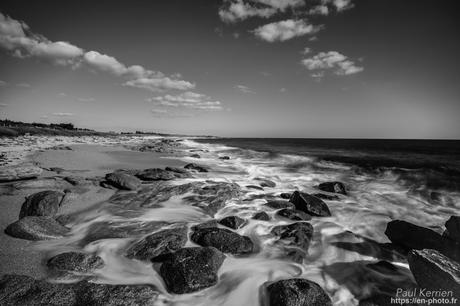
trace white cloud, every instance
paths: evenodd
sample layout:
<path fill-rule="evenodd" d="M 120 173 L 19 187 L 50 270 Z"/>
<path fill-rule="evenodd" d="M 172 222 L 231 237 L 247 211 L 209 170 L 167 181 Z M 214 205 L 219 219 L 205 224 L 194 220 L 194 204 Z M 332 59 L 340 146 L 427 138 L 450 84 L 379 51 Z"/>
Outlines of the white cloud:
<path fill-rule="evenodd" d="M 308 12 L 311 15 L 323 15 L 325 16 L 329 14 L 329 10 L 327 6 L 325 5 L 317 5 L 310 9 Z"/>
<path fill-rule="evenodd" d="M 53 116 L 68 117 L 75 115 L 73 113 L 63 112 L 55 112 L 57 113 L 52 113 Z"/>
<path fill-rule="evenodd" d="M 33 57 L 48 61 L 54 64 L 67 66 L 71 66 L 72 68 L 87 67 L 97 72 L 105 72 L 124 79 L 124 85 L 129 86 L 148 89 L 153 91 L 170 90 L 186 90 L 196 87 L 192 83 L 181 79 L 177 75 L 167 76 L 160 72 L 147 69 L 139 65 L 127 66 L 119 61 L 115 57 L 92 50 L 87 52 L 81 48 L 64 41 L 53 42 L 41 35 L 32 33 L 27 25 L 23 22 L 15 20 L 0 13 L 0 48 L 4 49 L 9 52 L 14 56 L 21 58 Z"/>
<path fill-rule="evenodd" d="M 287 20 L 270 23 L 257 28 L 253 31 L 255 35 L 259 38 L 268 42 L 285 41 L 296 37 L 303 36 L 309 34 L 314 34 L 318 32 L 322 27 L 309 24 L 304 20 L 297 20 L 289 19 Z"/>
<path fill-rule="evenodd" d="M 205 95 L 189 91 L 176 95 L 171 95 L 159 96 L 148 99 L 149 102 L 153 102 L 157 105 L 161 105 L 161 106 L 178 108 L 180 107 L 198 110 L 212 111 L 213 110 L 215 111 L 222 110 L 222 103 L 219 101 L 214 101 L 209 97 Z"/>
<path fill-rule="evenodd" d="M 250 93 L 254 94 L 255 92 L 250 88 L 244 85 L 236 85 L 234 88 L 244 93 Z"/>
<path fill-rule="evenodd" d="M 302 49 L 301 53 L 304 55 L 308 55 L 307 54 L 311 53 L 311 48 L 307 47 L 305 47 L 303 51 Z"/>
<path fill-rule="evenodd" d="M 5 107 L 9 105 L 5 103 L 0 103 L 0 107 Z"/>
<path fill-rule="evenodd" d="M 0 86 L 6 86 L 9 84 L 7 82 L 0 80 Z"/>
<path fill-rule="evenodd" d="M 26 83 L 20 83 L 16 84 L 17 87 L 28 88 L 32 87 L 31 86 L 30 84 Z"/>
<path fill-rule="evenodd" d="M 365 69 L 364 68 L 356 65 L 354 62 L 344 55 L 336 51 L 331 51 L 327 52 L 321 52 L 309 58 L 302 59 L 302 63 L 309 71 L 314 71 L 312 75 L 314 77 L 319 78 L 323 77 L 326 70 L 332 70 L 334 74 L 342 76 L 354 74 L 361 72 Z"/>
<path fill-rule="evenodd" d="M 93 98 L 77 98 L 77 101 L 82 102 L 93 102 L 96 100 Z"/>

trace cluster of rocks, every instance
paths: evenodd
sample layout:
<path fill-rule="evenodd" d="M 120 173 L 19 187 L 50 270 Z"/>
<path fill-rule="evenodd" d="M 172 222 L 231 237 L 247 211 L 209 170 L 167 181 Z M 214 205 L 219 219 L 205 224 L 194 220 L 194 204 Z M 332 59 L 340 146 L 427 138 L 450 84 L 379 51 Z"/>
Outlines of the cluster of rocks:
<path fill-rule="evenodd" d="M 30 164 L 19 164 L 21 165 L 6 166 L 0 167 L 0 182 L 8 182 L 27 179 L 31 179 L 40 176 L 43 171 L 42 169 L 34 165 Z"/>
<path fill-rule="evenodd" d="M 170 154 L 172 153 L 176 153 L 179 149 L 183 147 L 181 140 L 177 139 L 161 138 L 163 139 L 155 140 L 147 144 L 143 144 L 132 148 L 141 152 L 147 152 L 166 153 Z"/>
<path fill-rule="evenodd" d="M 423 227 L 401 220 L 395 220 L 388 223 L 385 233 L 392 243 L 398 246 L 406 252 L 410 269 L 417 283 L 420 287 L 429 290 L 437 290 L 442 289 L 446 291 L 452 291 L 454 297 L 460 296 L 460 217 L 456 216 L 452 216 L 445 224 L 446 230 L 442 235 L 428 228 Z"/>

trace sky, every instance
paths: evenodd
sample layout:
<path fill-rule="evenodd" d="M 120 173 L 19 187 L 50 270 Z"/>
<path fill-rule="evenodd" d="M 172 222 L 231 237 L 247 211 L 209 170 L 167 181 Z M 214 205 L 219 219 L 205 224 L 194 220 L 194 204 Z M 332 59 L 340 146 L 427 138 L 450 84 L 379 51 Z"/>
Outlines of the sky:
<path fill-rule="evenodd" d="M 3 0 L 0 4 L 0 118 L 25 121 L 50 123 L 69 122 L 81 127 L 105 131 L 145 131 L 238 137 L 376 138 L 460 139 L 460 6 L 457 0 L 257 0 L 83 1 L 39 1 Z"/>

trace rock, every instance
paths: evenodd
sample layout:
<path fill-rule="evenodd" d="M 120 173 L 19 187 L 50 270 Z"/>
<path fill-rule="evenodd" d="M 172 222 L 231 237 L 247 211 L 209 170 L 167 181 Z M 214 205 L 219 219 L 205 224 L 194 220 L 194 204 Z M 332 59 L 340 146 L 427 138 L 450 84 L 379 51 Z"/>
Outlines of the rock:
<path fill-rule="evenodd" d="M 31 189 L 36 189 L 61 190 L 73 187 L 70 183 L 65 180 L 58 177 L 45 177 L 31 180 L 19 181 L 14 183 L 14 188 L 18 190 Z"/>
<path fill-rule="evenodd" d="M 219 156 L 219 159 L 224 160 L 230 160 L 230 157 L 228 156 Z"/>
<path fill-rule="evenodd" d="M 151 169 L 146 169 L 136 174 L 137 177 L 142 180 L 147 181 L 167 180 L 171 180 L 175 178 L 176 177 L 172 172 L 157 168 L 153 168 Z"/>
<path fill-rule="evenodd" d="M 269 201 L 266 203 L 264 205 L 274 209 L 280 209 L 289 208 L 294 209 L 295 207 L 296 206 L 292 203 L 288 201 L 280 200 L 275 200 L 273 201 Z"/>
<path fill-rule="evenodd" d="M 193 170 L 199 172 L 208 172 L 208 169 L 206 167 L 198 165 L 194 163 L 190 163 L 184 166 L 185 169 Z"/>
<path fill-rule="evenodd" d="M 285 252 L 286 250 L 285 257 L 297 263 L 302 264 L 303 262 L 303 260 L 306 256 L 306 252 L 301 250 L 297 248 L 287 248 L 286 247 Z"/>
<path fill-rule="evenodd" d="M 217 220 L 213 219 L 214 220 L 207 221 L 203 223 L 202 223 L 192 226 L 191 230 L 196 231 L 200 229 L 209 228 L 216 228 L 218 227 L 218 223 Z"/>
<path fill-rule="evenodd" d="M 19 216 L 20 219 L 26 216 L 55 216 L 57 213 L 62 199 L 64 194 L 63 193 L 49 190 L 46 191 L 38 192 L 26 198 L 26 201 L 22 205 Z"/>
<path fill-rule="evenodd" d="M 139 188 L 141 184 L 140 180 L 134 176 L 120 171 L 110 173 L 105 176 L 105 179 L 112 185 L 120 189 L 125 190 L 135 190 Z"/>
<path fill-rule="evenodd" d="M 291 193 L 282 193 L 281 192 L 280 197 L 284 199 L 289 199 L 291 197 Z"/>
<path fill-rule="evenodd" d="M 47 261 L 47 265 L 50 269 L 64 271 L 70 271 L 83 273 L 87 273 L 100 268 L 104 267 L 104 262 L 101 257 L 96 255 L 78 252 L 65 252 L 57 255 L 51 258 Z"/>
<path fill-rule="evenodd" d="M 202 246 L 206 247 L 210 246 L 214 247 L 222 252 L 237 255 L 252 253 L 254 250 L 254 245 L 250 238 L 246 236 L 242 236 L 234 232 L 227 229 L 215 228 L 202 228 L 193 232 L 190 238 L 195 243 Z"/>
<path fill-rule="evenodd" d="M 308 250 L 309 245 L 313 234 L 313 228 L 311 224 L 307 222 L 297 222 L 288 225 L 284 225 L 276 226 L 272 229 L 271 233 L 277 236 L 282 240 L 288 242 L 288 244 L 299 247 L 304 250 Z"/>
<path fill-rule="evenodd" d="M 158 293 L 153 286 L 145 285 L 113 285 L 90 283 L 85 281 L 71 284 L 64 284 L 50 283 L 43 280 L 36 280 L 28 276 L 22 275 L 4 275 L 0 281 L 0 301 L 1 305 L 13 305 L 36 306 L 40 305 L 65 306 L 77 306 L 86 305 L 91 306 L 102 305 L 107 306 L 136 305 L 152 305 L 158 297 Z"/>
<path fill-rule="evenodd" d="M 148 236 L 137 242 L 128 249 L 126 253 L 128 258 L 133 258 L 141 260 L 148 260 L 161 255 L 175 251 L 181 248 L 186 244 L 187 240 L 187 228 L 188 227 L 184 226 L 179 228 L 167 229 L 154 233 Z"/>
<path fill-rule="evenodd" d="M 259 212 L 253 215 L 252 219 L 265 221 L 269 221 L 270 219 L 270 217 L 266 212 L 262 211 L 260 212 Z"/>
<path fill-rule="evenodd" d="M 313 196 L 319 198 L 319 199 L 330 200 L 339 200 L 339 197 L 336 195 L 328 195 L 320 193 L 316 193 L 314 194 L 313 195 Z"/>
<path fill-rule="evenodd" d="M 22 164 L 23 165 L 5 166 L 0 168 L 0 182 L 6 182 L 18 180 L 28 179 L 35 178 L 41 175 L 42 169 L 34 165 Z"/>
<path fill-rule="evenodd" d="M 189 156 L 192 158 L 197 158 L 198 159 L 202 157 L 198 154 L 193 154 Z"/>
<path fill-rule="evenodd" d="M 311 215 L 316 216 L 323 216 L 321 217 L 331 216 L 328 206 L 322 200 L 315 197 L 306 193 L 303 193 L 296 191 L 292 195 L 289 201 L 294 204 L 296 209 L 303 211 Z"/>
<path fill-rule="evenodd" d="M 269 187 L 271 188 L 276 187 L 276 183 L 270 180 L 262 178 L 255 178 L 255 180 L 260 181 L 260 186 L 263 187 Z"/>
<path fill-rule="evenodd" d="M 425 249 L 423 250 L 413 250 L 409 252 L 408 259 L 409 267 L 413 274 L 416 281 L 421 288 L 427 288 L 427 290 L 437 290 L 441 289 L 447 291 L 451 291 L 454 297 L 460 297 L 460 263 L 452 260 L 435 250 L 429 249 Z"/>
<path fill-rule="evenodd" d="M 216 249 L 211 247 L 193 247 L 191 248 L 183 248 L 175 252 L 168 255 L 166 259 L 162 264 L 160 270 L 160 274 L 163 278 L 169 292 L 177 294 L 191 293 L 214 285 L 218 282 L 218 277 L 217 273 L 222 264 L 226 256 Z"/>
<path fill-rule="evenodd" d="M 270 284 L 266 283 L 264 285 L 268 301 L 267 305 L 270 306 L 332 306 L 331 300 L 327 294 L 317 283 L 304 279 L 297 278 L 295 279 L 291 279 L 281 280 Z"/>
<path fill-rule="evenodd" d="M 225 226 L 233 229 L 237 229 L 243 227 L 245 224 L 246 226 L 246 221 L 243 219 L 237 216 L 229 216 L 217 221 L 221 224 Z"/>
<path fill-rule="evenodd" d="M 447 222 L 445 224 L 446 230 L 444 235 L 446 236 L 450 239 L 455 241 L 460 242 L 460 216 L 451 216 Z"/>
<path fill-rule="evenodd" d="M 63 226 L 53 219 L 49 217 L 37 216 L 27 216 L 11 224 L 5 229 L 5 233 L 13 237 L 18 238 L 30 240 L 47 240 L 61 238 L 65 236 L 69 231 L 69 229 Z"/>
<path fill-rule="evenodd" d="M 59 174 L 61 174 L 61 173 L 66 171 L 65 169 L 58 167 L 52 167 L 47 170 L 54 172 L 55 172 Z"/>
<path fill-rule="evenodd" d="M 421 227 L 405 221 L 399 220 L 394 220 L 389 222 L 385 231 L 385 235 L 389 238 L 392 243 L 403 247 L 407 251 L 414 249 L 418 250 L 425 249 L 434 249 L 455 260 L 460 262 L 460 244 L 445 237 L 427 228 Z"/>
<path fill-rule="evenodd" d="M 264 189 L 262 187 L 255 185 L 246 185 L 246 188 L 250 189 L 261 190 L 263 191 Z"/>
<path fill-rule="evenodd" d="M 278 211 L 277 211 L 276 215 L 295 221 L 307 221 L 311 219 L 312 217 L 308 214 L 302 211 L 293 209 L 285 208 L 287 209 L 282 209 Z"/>
<path fill-rule="evenodd" d="M 64 177 L 64 180 L 71 184 L 73 186 L 91 185 L 94 183 L 89 180 L 85 179 L 84 177 L 78 176 L 66 176 L 68 177 Z"/>
<path fill-rule="evenodd" d="M 318 185 L 318 188 L 323 191 L 334 193 L 337 193 L 345 195 L 347 194 L 346 189 L 343 183 L 335 181 L 336 182 L 325 182 Z"/>
<path fill-rule="evenodd" d="M 165 170 L 170 172 L 177 178 L 188 178 L 193 177 L 191 173 L 185 169 L 181 168 L 173 167 L 166 167 Z"/>

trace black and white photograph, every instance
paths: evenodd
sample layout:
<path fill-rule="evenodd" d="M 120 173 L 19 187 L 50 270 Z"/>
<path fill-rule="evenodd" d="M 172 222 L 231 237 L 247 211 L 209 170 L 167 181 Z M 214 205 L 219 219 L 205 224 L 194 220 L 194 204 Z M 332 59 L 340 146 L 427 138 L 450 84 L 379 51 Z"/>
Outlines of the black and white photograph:
<path fill-rule="evenodd" d="M 0 5 L 0 306 L 392 306 L 460 305 L 460 0 L 167 0 L 1 0 Z"/>

